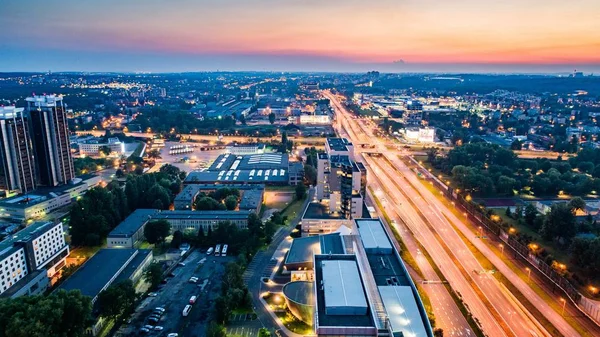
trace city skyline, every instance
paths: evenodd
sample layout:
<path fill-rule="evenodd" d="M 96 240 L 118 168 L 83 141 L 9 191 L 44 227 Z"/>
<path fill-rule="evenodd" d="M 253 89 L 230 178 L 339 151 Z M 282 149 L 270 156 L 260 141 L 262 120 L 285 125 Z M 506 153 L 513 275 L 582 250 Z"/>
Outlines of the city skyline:
<path fill-rule="evenodd" d="M 357 1 L 332 1 L 323 3 L 312 1 L 235 0 L 223 1 L 160 0 L 119 2 L 111 0 L 100 3 L 82 3 L 72 0 L 63 1 L 7 0 L 0 5 L 0 55 L 3 60 L 0 71 L 139 71 L 163 72 L 229 70 L 314 71 L 362 71 L 373 69 L 390 72 L 515 72 L 538 73 L 567 72 L 576 69 L 586 72 L 600 72 L 600 24 L 594 14 L 600 12 L 600 4 L 591 0 L 580 0 L 573 2 L 531 0 L 524 4 L 514 0 L 490 4 L 467 0 L 449 3 L 440 1 L 400 1 L 382 0 L 368 3 Z"/>

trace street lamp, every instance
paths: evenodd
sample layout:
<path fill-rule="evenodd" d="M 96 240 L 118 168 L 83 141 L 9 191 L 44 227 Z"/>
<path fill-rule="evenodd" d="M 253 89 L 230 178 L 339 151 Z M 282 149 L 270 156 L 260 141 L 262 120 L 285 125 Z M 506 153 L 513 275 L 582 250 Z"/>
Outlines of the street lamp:
<path fill-rule="evenodd" d="M 501 255 L 504 256 L 504 246 L 503 244 L 499 244 L 499 248 L 501 249 Z"/>
<path fill-rule="evenodd" d="M 562 308 L 561 315 L 564 316 L 565 307 L 566 305 L 566 301 L 565 299 L 561 297 L 560 300 L 563 304 Z"/>
<path fill-rule="evenodd" d="M 480 225 L 478 228 L 479 232 L 479 236 L 482 237 L 483 235 L 483 229 Z"/>
<path fill-rule="evenodd" d="M 525 268 L 528 273 L 528 282 L 530 282 L 531 269 L 528 267 Z"/>

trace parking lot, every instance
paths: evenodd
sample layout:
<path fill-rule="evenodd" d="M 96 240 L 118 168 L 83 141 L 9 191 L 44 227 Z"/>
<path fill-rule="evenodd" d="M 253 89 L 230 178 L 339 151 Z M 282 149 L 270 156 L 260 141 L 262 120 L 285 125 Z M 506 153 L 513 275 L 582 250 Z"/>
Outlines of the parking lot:
<path fill-rule="evenodd" d="M 214 301 L 220 294 L 221 279 L 227 262 L 232 261 L 233 257 L 223 257 L 207 256 L 204 251 L 194 251 L 183 261 L 185 266 L 177 266 L 166 280 L 154 297 L 149 297 L 143 300 L 133 316 L 130 324 L 121 328 L 117 335 L 124 336 L 165 336 L 169 333 L 175 332 L 182 336 L 203 336 Z M 166 309 L 158 323 L 152 325 L 163 327 L 162 331 L 152 331 L 148 333 L 143 333 L 139 330 L 148 323 L 148 318 L 156 307 L 162 307 Z M 187 317 L 183 317 L 183 310 L 192 296 L 198 296 Z M 198 281 L 194 283 L 189 282 L 191 277 L 197 277 Z"/>

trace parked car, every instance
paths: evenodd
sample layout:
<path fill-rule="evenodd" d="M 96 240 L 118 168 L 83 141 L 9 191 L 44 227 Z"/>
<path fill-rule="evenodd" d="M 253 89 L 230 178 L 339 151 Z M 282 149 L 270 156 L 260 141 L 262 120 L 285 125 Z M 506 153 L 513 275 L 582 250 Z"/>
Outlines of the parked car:
<path fill-rule="evenodd" d="M 177 337 L 179 336 L 178 333 L 170 333 L 166 336 L 169 337 Z"/>
<path fill-rule="evenodd" d="M 144 327 L 143 326 L 140 330 L 141 333 L 146 333 L 150 332 L 150 330 Z"/>
<path fill-rule="evenodd" d="M 157 307 L 156 306 L 155 311 L 162 311 L 160 312 L 164 313 L 166 309 L 163 307 Z"/>
<path fill-rule="evenodd" d="M 189 303 L 192 304 L 194 304 L 196 302 L 197 296 L 191 296 L 190 300 L 189 298 Z"/>
<path fill-rule="evenodd" d="M 177 264 L 179 265 L 177 266 L 183 266 L 187 265 L 183 262 L 181 262 Z"/>
<path fill-rule="evenodd" d="M 159 295 L 155 292 L 151 292 L 149 293 L 148 294 L 149 297 L 155 297 Z"/>
<path fill-rule="evenodd" d="M 150 322 L 155 324 L 158 323 L 159 319 L 160 318 L 152 317 L 151 317 L 147 320 Z"/>
<path fill-rule="evenodd" d="M 161 326 L 155 326 L 154 329 L 154 331 L 162 331 L 164 328 Z"/>

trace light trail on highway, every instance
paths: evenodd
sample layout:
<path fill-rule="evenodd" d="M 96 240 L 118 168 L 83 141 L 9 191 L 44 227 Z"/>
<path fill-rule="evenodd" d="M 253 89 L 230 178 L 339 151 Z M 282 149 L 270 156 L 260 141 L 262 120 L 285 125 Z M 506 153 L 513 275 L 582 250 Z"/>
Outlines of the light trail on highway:
<path fill-rule="evenodd" d="M 430 229 L 434 230 L 438 237 L 443 237 L 449 251 L 453 254 L 459 254 L 454 261 L 447 261 L 449 265 L 460 265 L 464 270 L 483 271 L 482 267 L 456 232 L 446 217 L 438 204 L 431 205 L 431 200 L 420 195 L 421 191 L 417 191 L 412 184 L 398 184 L 399 170 L 390 162 L 371 158 L 366 160 L 371 170 L 378 178 L 392 183 L 383 184 L 387 192 L 394 196 L 394 201 L 405 200 L 394 207 L 402 219 L 411 229 L 416 236 L 425 236 L 426 222 L 430 224 Z M 539 336 L 550 335 L 533 316 L 524 310 L 497 280 L 486 273 L 479 274 L 471 278 L 472 284 L 465 288 L 463 282 L 467 282 L 465 274 L 461 275 L 455 273 L 449 277 L 445 275 L 453 287 L 464 296 L 463 291 L 472 294 L 477 287 L 485 295 L 485 299 L 469 296 L 464 298 L 475 316 L 479 319 L 485 332 L 489 334 L 498 330 L 498 324 L 510 326 L 510 329 L 503 328 L 505 335 L 528 336 Z M 331 93 L 324 92 L 324 96 L 330 99 L 338 117 L 336 124 L 355 143 L 365 143 L 366 138 L 369 144 L 376 145 L 380 152 L 389 157 L 398 153 L 389 150 L 370 130 L 360 123 L 353 123 L 352 118 L 348 118 L 348 113 Z M 449 259 L 451 256 L 444 256 L 439 248 L 434 248 L 436 240 L 434 233 L 420 241 L 437 263 L 442 264 L 438 259 Z M 556 320 L 558 330 L 565 336 L 580 336 L 564 319 Z M 405 174 L 412 179 L 417 179 L 413 172 L 409 170 Z M 483 305 L 482 300 L 487 300 L 487 305 Z"/>

